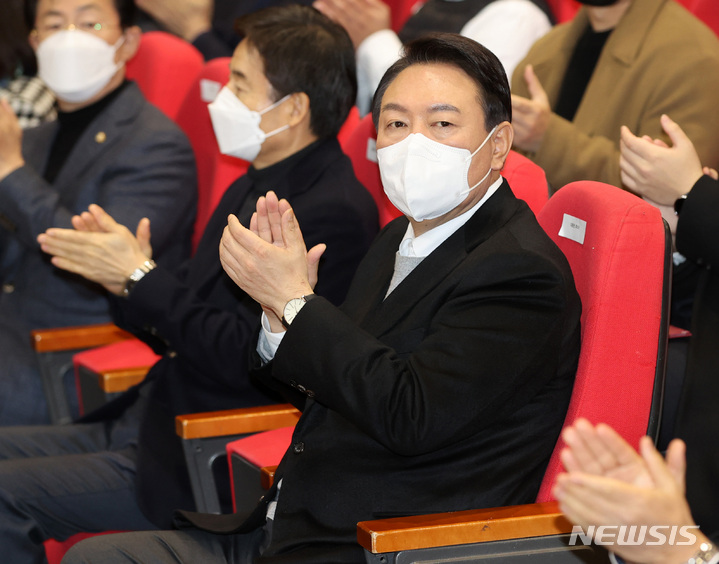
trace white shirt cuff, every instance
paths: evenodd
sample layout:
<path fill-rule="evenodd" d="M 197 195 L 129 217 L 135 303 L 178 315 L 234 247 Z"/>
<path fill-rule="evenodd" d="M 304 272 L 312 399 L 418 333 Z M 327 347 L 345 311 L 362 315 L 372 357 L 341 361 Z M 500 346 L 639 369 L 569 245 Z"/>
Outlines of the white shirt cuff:
<path fill-rule="evenodd" d="M 280 345 L 285 334 L 285 331 L 275 333 L 271 331 L 269 320 L 263 311 L 261 318 L 261 330 L 259 336 L 256 350 L 262 360 L 266 363 L 270 362 L 274 357 Z"/>

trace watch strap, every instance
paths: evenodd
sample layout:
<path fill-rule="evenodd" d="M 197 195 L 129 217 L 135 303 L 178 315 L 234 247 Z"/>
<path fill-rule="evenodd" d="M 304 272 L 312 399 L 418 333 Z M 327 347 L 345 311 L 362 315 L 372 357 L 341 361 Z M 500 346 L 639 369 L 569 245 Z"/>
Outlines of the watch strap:
<path fill-rule="evenodd" d="M 679 216 L 683 206 L 687 198 L 688 194 L 684 194 L 675 200 L 675 201 L 673 206 L 675 215 Z"/>
<path fill-rule="evenodd" d="M 134 286 L 148 273 L 157 267 L 156 263 L 152 259 L 148 259 L 131 273 L 126 282 L 123 291 L 123 297 L 128 297 Z"/>

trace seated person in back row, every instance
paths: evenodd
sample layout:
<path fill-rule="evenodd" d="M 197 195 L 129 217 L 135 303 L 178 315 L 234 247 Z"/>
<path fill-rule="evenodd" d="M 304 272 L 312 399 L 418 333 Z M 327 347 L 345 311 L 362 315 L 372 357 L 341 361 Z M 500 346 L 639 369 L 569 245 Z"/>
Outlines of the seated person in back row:
<path fill-rule="evenodd" d="M 74 425 L 0 430 L 0 545 L 8 562 L 21 564 L 40 561 L 46 538 L 64 539 L 79 531 L 140 530 L 169 527 L 174 508 L 195 509 L 181 441 L 175 434 L 175 415 L 275 403 L 277 398 L 254 387 L 248 377 L 248 348 L 259 325 L 260 307 L 223 273 L 217 249 L 229 213 L 249 225 L 258 197 L 271 190 L 296 202 L 296 213 L 306 226 L 307 243 L 328 245 L 318 269 L 322 278 L 316 290 L 332 302 L 341 303 L 355 270 L 377 231 L 377 210 L 370 195 L 355 178 L 350 160 L 343 153 L 335 137 L 349 112 L 356 93 L 352 45 L 344 30 L 311 8 L 296 6 L 253 14 L 239 25 L 245 36 L 231 62 L 231 81 L 210 108 L 221 146 L 252 161 L 249 171 L 228 188 L 207 226 L 194 256 L 177 271 L 152 264 L 149 233 L 144 229 L 135 237 L 96 206 L 74 221 L 83 231 L 52 229 L 40 237 L 43 250 L 55 255 L 53 263 L 103 284 L 112 295 L 114 320 L 163 354 L 143 383 Z M 136 282 L 129 288 L 126 281 L 135 270 Z M 230 491 L 224 491 L 224 500 L 228 506 Z"/>
<path fill-rule="evenodd" d="M 716 270 L 719 265 L 719 183 L 716 170 L 703 168 L 697 151 L 680 126 L 665 115 L 660 120 L 672 143 L 671 148 L 650 139 L 636 137 L 625 127 L 622 131 L 622 179 L 629 188 L 658 205 L 675 232 L 677 249 L 691 266 L 699 272 L 700 281 L 697 287 L 686 366 L 679 374 L 668 372 L 667 391 L 665 395 L 665 414 L 662 419 L 662 436 L 682 438 L 686 444 L 687 474 L 687 497 L 692 513 L 704 532 L 715 542 L 719 542 L 719 451 L 716 447 L 719 437 L 719 380 L 717 373 L 719 358 L 719 277 Z"/>
<path fill-rule="evenodd" d="M 206 529 L 107 535 L 78 543 L 65 557 L 65 564 L 114 562 L 359 563 L 365 559 L 356 541 L 356 522 L 367 519 L 529 502 L 534 499 L 566 414 L 578 360 L 580 304 L 566 259 L 546 235 L 525 203 L 517 199 L 500 173 L 512 143 L 511 109 L 508 83 L 499 59 L 476 42 L 454 34 L 439 34 L 410 42 L 406 55 L 388 70 L 376 95 L 373 114 L 378 133 L 378 159 L 384 187 L 393 203 L 404 213 L 381 232 L 361 264 L 341 309 L 313 293 L 315 247 L 307 251 L 300 230 L 302 217 L 283 200 L 274 214 L 261 213 L 250 231 L 231 216 L 220 246 L 223 266 L 237 284 L 264 307 L 263 327 L 254 359 L 258 380 L 289 393 L 303 392 L 302 413 L 288 451 L 278 469 L 276 483 L 250 517 L 184 514 L 184 519 Z"/>
<path fill-rule="evenodd" d="M 372 97 L 385 71 L 400 57 L 403 44 L 428 32 L 454 32 L 475 40 L 491 50 L 500 59 L 508 76 L 534 43 L 551 29 L 553 17 L 545 0 L 431 0 L 416 3 L 421 7 L 404 24 L 398 35 L 390 27 L 390 6 L 382 0 L 315 0 L 314 6 L 345 27 L 350 35 L 357 51 L 358 81 L 358 95 L 357 104 L 362 115 L 369 111 Z M 394 2 L 398 7 L 403 2 Z"/>
<path fill-rule="evenodd" d="M 594 426 L 586 420 L 580 418 L 562 432 L 567 445 L 562 454 L 562 460 L 567 470 L 567 474 L 560 474 L 553 492 L 566 516 L 590 536 L 602 526 L 610 527 L 603 536 L 603 543 L 612 538 L 611 531 L 618 532 L 621 526 L 630 531 L 622 537 L 631 538 L 633 542 L 608 545 L 607 549 L 631 563 L 662 564 L 718 564 L 719 552 L 716 545 L 717 536 L 710 540 L 700 519 L 701 531 L 695 523 L 684 495 L 686 476 L 684 445 L 679 439 L 669 445 L 665 463 L 648 436 L 641 439 L 638 453 L 609 426 L 602 424 Z M 710 448 L 715 442 L 703 445 Z"/>
<path fill-rule="evenodd" d="M 620 126 L 625 125 L 638 135 L 666 138 L 659 125 L 659 117 L 664 113 L 672 116 L 685 130 L 696 145 L 705 164 L 715 167 L 719 164 L 719 133 L 705 124 L 719 123 L 719 105 L 714 94 L 719 88 L 719 40 L 712 31 L 674 0 L 580 0 L 583 5 L 572 21 L 557 26 L 534 45 L 524 60 L 518 64 L 512 79 L 515 145 L 545 170 L 552 191 L 576 180 L 595 180 L 622 187 L 619 165 Z"/>
<path fill-rule="evenodd" d="M 194 158 L 189 142 L 176 125 L 144 99 L 136 85 L 125 80 L 125 63 L 136 53 L 140 39 L 139 30 L 132 25 L 133 0 L 97 0 L 89 4 L 84 0 L 26 0 L 30 41 L 37 53 L 40 76 L 58 98 L 59 121 L 21 132 L 16 118 L 5 102 L 0 108 L 0 323 L 0 425 L 47 424 L 50 419 L 40 377 L 40 368 L 30 341 L 31 329 L 107 322 L 111 319 L 105 291 L 98 285 L 54 269 L 37 245 L 36 237 L 50 227 L 71 228 L 71 216 L 83 212 L 91 202 L 101 205 L 121 223 L 134 230 L 143 215 L 152 221 L 155 252 L 162 264 L 175 267 L 189 255 L 196 196 Z"/>
<path fill-rule="evenodd" d="M 206 60 L 220 57 L 231 56 L 241 37 L 233 26 L 238 17 L 269 7 L 290 4 L 310 5 L 312 0 L 135 0 L 136 4 L 148 18 L 147 27 L 164 29 L 188 41 L 200 51 Z"/>

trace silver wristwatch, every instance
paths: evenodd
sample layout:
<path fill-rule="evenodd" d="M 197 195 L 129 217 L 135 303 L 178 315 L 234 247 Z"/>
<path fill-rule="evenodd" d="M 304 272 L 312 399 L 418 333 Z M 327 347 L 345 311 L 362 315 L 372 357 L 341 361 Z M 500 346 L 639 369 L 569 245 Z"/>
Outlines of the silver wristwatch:
<path fill-rule="evenodd" d="M 315 294 L 307 294 L 309 295 L 304 295 L 299 298 L 294 298 L 288 301 L 283 310 L 283 315 L 281 321 L 285 328 L 289 327 L 299 312 L 305 304 L 316 296 Z"/>
<path fill-rule="evenodd" d="M 706 542 L 703 542 L 695 554 L 688 560 L 686 564 L 717 564 L 719 561 L 719 550 L 710 543 Z"/>
<path fill-rule="evenodd" d="M 137 268 L 131 273 L 126 282 L 123 291 L 123 297 L 128 297 L 131 291 L 139 280 L 141 280 L 143 277 L 157 266 L 153 260 L 147 259 L 141 266 Z"/>

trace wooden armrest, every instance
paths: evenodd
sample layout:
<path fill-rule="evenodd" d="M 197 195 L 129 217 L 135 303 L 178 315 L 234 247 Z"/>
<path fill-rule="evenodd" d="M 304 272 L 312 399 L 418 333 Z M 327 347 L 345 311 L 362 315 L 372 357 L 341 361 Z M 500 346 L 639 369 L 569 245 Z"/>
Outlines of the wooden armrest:
<path fill-rule="evenodd" d="M 358 543 L 370 552 L 377 554 L 417 549 L 551 535 L 571 533 L 572 525 L 559 510 L 557 501 L 532 504 L 388 519 L 360 522 L 357 527 Z"/>
<path fill-rule="evenodd" d="M 152 366 L 143 366 L 141 367 L 135 367 L 124 369 L 116 369 L 104 371 L 97 375 L 99 387 L 107 394 L 123 392 L 128 390 L 131 387 L 143 381 Z"/>
<path fill-rule="evenodd" d="M 278 467 L 277 464 L 273 466 L 268 466 L 261 468 L 261 485 L 264 490 L 269 490 L 272 486 L 274 482 L 275 474 Z"/>
<path fill-rule="evenodd" d="M 191 439 L 253 433 L 295 425 L 301 413 L 290 404 L 273 405 L 239 409 L 176 416 L 176 433 L 183 439 Z"/>
<path fill-rule="evenodd" d="M 55 352 L 67 350 L 92 348 L 131 338 L 131 334 L 110 323 L 103 324 L 34 330 L 30 334 L 35 352 Z"/>

